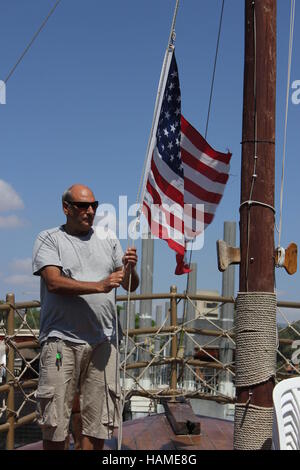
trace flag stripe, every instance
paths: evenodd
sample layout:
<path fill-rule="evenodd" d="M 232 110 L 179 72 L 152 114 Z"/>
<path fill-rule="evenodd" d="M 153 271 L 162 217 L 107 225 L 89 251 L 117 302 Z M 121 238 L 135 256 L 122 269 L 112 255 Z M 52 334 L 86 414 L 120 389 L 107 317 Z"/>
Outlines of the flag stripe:
<path fill-rule="evenodd" d="M 179 243 L 179 241 L 174 239 L 170 239 L 169 236 L 167 228 L 152 218 L 150 209 L 146 202 L 144 200 L 143 207 L 143 212 L 148 221 L 149 226 L 151 227 L 151 231 L 153 235 L 166 240 L 168 243 L 169 247 L 178 253 L 182 255 L 184 255 L 185 248 L 185 244 L 183 243 Z"/>
<path fill-rule="evenodd" d="M 200 161 L 209 167 L 213 169 L 218 171 L 219 173 L 223 173 L 228 174 L 229 172 L 230 165 L 227 164 L 212 158 L 203 151 L 199 150 L 188 138 L 182 131 L 181 134 L 181 149 L 187 152 L 199 161 Z"/>
<path fill-rule="evenodd" d="M 162 175 L 163 173 L 158 170 L 155 163 L 156 163 L 154 158 L 152 158 L 151 167 L 151 171 L 152 169 L 153 176 L 157 184 L 168 198 L 172 199 L 175 202 L 183 206 L 183 193 L 181 192 L 171 184 L 170 185 L 170 180 L 165 179 Z M 161 162 L 160 160 L 160 170 L 162 170 L 163 164 L 162 160 Z"/>
<path fill-rule="evenodd" d="M 207 211 L 205 208 L 204 215 L 204 221 L 205 227 L 211 223 L 214 217 L 214 214 L 212 213 L 207 212 Z M 201 217 L 203 217 L 202 212 L 201 210 L 199 215 L 199 211 L 193 205 L 192 210 L 192 215 L 193 219 L 201 220 Z M 204 203 L 204 209 L 206 205 Z"/>
<path fill-rule="evenodd" d="M 185 190 L 192 194 L 202 201 L 217 204 L 220 202 L 222 195 L 210 192 L 206 190 L 202 187 L 197 185 L 194 181 L 190 180 L 186 177 L 185 178 Z"/>
<path fill-rule="evenodd" d="M 187 136 L 187 137 L 193 144 L 196 148 L 210 157 L 226 164 L 229 164 L 231 156 L 229 152 L 226 154 L 219 152 L 215 151 L 205 140 L 193 126 L 181 115 L 181 130 L 183 134 Z"/>
<path fill-rule="evenodd" d="M 181 146 L 181 152 L 182 160 L 184 165 L 184 173 L 186 168 L 190 168 L 196 171 L 205 176 L 209 179 L 214 182 L 220 183 L 224 185 L 227 181 L 229 177 L 227 173 L 220 172 L 206 164 L 205 161 L 200 161 L 196 158 L 190 153 Z"/>
<path fill-rule="evenodd" d="M 181 217 L 177 217 L 175 211 L 172 211 L 168 210 L 169 205 L 165 204 L 167 203 L 162 203 L 161 198 L 158 192 L 152 186 L 148 180 L 147 187 L 147 189 L 148 193 L 152 196 L 153 204 L 159 206 L 160 210 L 165 214 L 166 218 L 168 221 L 170 226 L 174 229 L 174 228 L 181 232 L 182 235 L 184 232 L 184 228 L 183 221 Z M 173 206 L 170 207 L 174 207 L 174 204 Z"/>
<path fill-rule="evenodd" d="M 161 204 L 163 203 L 167 205 L 171 208 L 172 206 L 180 208 L 181 213 L 182 211 L 182 204 L 180 204 L 176 203 L 173 199 L 169 198 L 164 191 L 164 188 L 161 189 L 156 182 L 156 181 L 152 172 L 150 172 L 147 184 L 149 183 L 154 190 L 156 191 L 157 195 L 159 195 L 160 201 L 155 197 L 155 199 L 154 203 L 158 203 Z M 147 190 L 147 186 L 146 184 L 146 188 Z"/>
<path fill-rule="evenodd" d="M 206 228 L 212 221 L 214 217 L 214 214 L 207 211 L 207 204 L 201 204 L 197 203 L 199 204 L 188 204 L 190 205 L 185 204 L 185 215 L 184 213 L 185 219 L 184 217 L 185 224 L 188 223 L 189 227 L 191 227 L 193 223 L 197 222 L 198 223 L 204 223 L 204 228 Z"/>
<path fill-rule="evenodd" d="M 213 203 L 209 203 L 205 201 L 199 199 L 198 197 L 187 191 L 185 191 L 185 203 L 188 204 L 204 204 L 205 209 L 205 213 L 208 212 L 206 213 L 214 214 L 216 210 L 218 205 Z"/>
<path fill-rule="evenodd" d="M 195 170 L 188 165 L 183 164 L 184 174 L 186 180 L 186 178 L 193 181 L 194 181 L 196 176 L 197 184 L 199 186 L 200 186 L 207 191 L 222 195 L 224 191 L 224 184 L 212 181 L 211 179 L 207 178 L 205 174 L 198 172 L 196 174 Z"/>

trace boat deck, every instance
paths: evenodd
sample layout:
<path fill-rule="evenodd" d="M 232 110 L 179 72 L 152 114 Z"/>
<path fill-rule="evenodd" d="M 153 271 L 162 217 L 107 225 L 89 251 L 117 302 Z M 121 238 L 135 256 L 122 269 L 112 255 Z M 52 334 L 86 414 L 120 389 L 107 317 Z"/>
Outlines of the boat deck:
<path fill-rule="evenodd" d="M 175 435 L 165 414 L 158 414 L 129 421 L 123 422 L 123 429 L 122 450 L 190 450 L 194 451 L 199 450 L 233 450 L 233 422 L 200 416 L 201 424 L 201 435 Z M 117 450 L 117 431 L 112 439 L 105 441 L 105 450 Z M 42 441 L 24 446 L 20 450 L 42 450 Z"/>

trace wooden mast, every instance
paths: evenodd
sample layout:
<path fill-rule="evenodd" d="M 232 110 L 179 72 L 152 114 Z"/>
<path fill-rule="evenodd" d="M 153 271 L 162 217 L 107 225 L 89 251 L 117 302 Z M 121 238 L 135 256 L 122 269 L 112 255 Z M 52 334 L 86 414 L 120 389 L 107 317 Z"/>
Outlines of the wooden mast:
<path fill-rule="evenodd" d="M 274 211 L 275 159 L 275 112 L 276 90 L 276 0 L 245 0 L 245 49 L 243 126 L 242 149 L 241 194 L 240 223 L 240 246 L 241 254 L 239 292 L 274 292 Z M 237 403 L 246 403 L 251 395 L 251 404 L 269 408 L 273 407 L 272 396 L 274 381 L 271 377 L 267 382 L 244 388 L 237 388 Z M 249 207 L 248 200 L 256 201 L 268 205 L 254 204 Z"/>

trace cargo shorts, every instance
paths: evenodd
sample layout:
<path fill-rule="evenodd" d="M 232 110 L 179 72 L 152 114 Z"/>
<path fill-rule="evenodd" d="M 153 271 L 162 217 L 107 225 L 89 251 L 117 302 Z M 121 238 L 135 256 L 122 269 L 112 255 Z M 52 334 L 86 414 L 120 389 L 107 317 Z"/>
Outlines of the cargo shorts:
<path fill-rule="evenodd" d="M 75 393 L 79 391 L 82 423 L 82 434 L 88 436 L 100 439 L 110 439 L 114 429 L 119 426 L 120 416 L 120 390 L 119 371 L 117 365 L 117 349 L 111 342 L 107 341 L 95 346 L 84 344 L 79 344 L 54 338 L 50 338 L 43 344 L 40 358 L 39 381 L 36 393 L 37 405 L 37 420 L 42 430 L 44 440 L 57 441 L 64 441 L 68 434 L 71 412 Z"/>

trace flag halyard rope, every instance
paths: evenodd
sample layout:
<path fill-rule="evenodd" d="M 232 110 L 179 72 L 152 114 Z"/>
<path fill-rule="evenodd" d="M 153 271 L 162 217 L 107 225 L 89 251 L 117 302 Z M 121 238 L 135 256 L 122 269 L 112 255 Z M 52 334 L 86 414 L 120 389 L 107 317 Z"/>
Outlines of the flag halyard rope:
<path fill-rule="evenodd" d="M 282 231 L 283 202 L 284 187 L 285 171 L 286 151 L 287 141 L 287 124 L 288 120 L 289 100 L 289 94 L 291 78 L 292 53 L 293 49 L 294 30 L 295 18 L 295 0 L 291 0 L 290 26 L 289 48 L 288 59 L 287 85 L 286 96 L 285 120 L 284 129 L 284 138 L 283 149 L 282 168 L 281 180 L 280 199 L 280 212 L 278 236 L 278 246 L 280 247 Z"/>
<path fill-rule="evenodd" d="M 161 104 L 162 104 L 163 93 L 168 73 L 168 66 L 170 66 L 172 56 L 174 49 L 174 45 L 176 37 L 175 27 L 180 0 L 176 0 L 175 6 L 167 48 L 162 69 L 155 105 L 154 113 L 150 135 L 148 143 L 146 155 L 143 166 L 143 170 L 138 188 L 137 203 L 140 198 L 139 209 L 137 220 L 135 227 L 136 231 L 139 226 L 146 183 L 147 181 L 147 171 L 151 158 L 151 149 L 153 146 L 153 141 L 157 126 L 158 117 L 160 113 Z M 126 362 L 128 343 L 129 315 L 130 301 L 130 286 L 129 288 L 128 293 L 126 318 L 127 328 L 125 343 L 125 359 L 123 379 L 124 397 L 121 396 L 121 409 L 123 412 L 126 396 L 125 382 L 126 368 Z M 122 413 L 120 416 L 120 425 L 118 433 L 118 449 L 121 449 L 122 441 Z M 131 285 L 132 274 L 130 270 L 129 281 L 129 286 Z"/>
<path fill-rule="evenodd" d="M 219 50 L 219 46 L 220 40 L 223 21 L 224 8 L 225 4 L 225 0 L 222 0 L 222 4 L 219 25 L 218 32 L 216 49 L 214 62 L 213 73 L 212 77 L 208 109 L 206 124 L 205 135 L 205 141 L 207 138 L 208 128 L 209 124 L 211 107 L 213 95 L 216 70 L 218 56 Z M 191 266 L 192 260 L 193 248 L 194 238 L 191 243 L 190 254 L 188 265 Z M 184 299 L 183 316 L 183 324 L 186 317 L 186 311 L 187 299 Z M 177 350 L 179 351 L 183 344 L 183 334 L 179 337 L 179 342 Z M 190 272 L 187 273 L 186 291 L 188 294 L 188 288 L 189 282 Z"/>
<path fill-rule="evenodd" d="M 39 28 L 33 36 L 32 38 L 16 62 L 10 70 L 5 79 L 4 80 L 4 84 L 6 84 L 13 74 L 18 66 L 21 62 L 26 54 L 29 50 L 36 39 L 45 26 L 49 19 L 52 15 L 56 9 L 59 4 L 62 0 L 57 0 L 53 7 L 51 9 L 46 17 L 43 21 Z M 2 86 L 5 86 L 2 84 L 0 88 L 0 90 Z"/>

